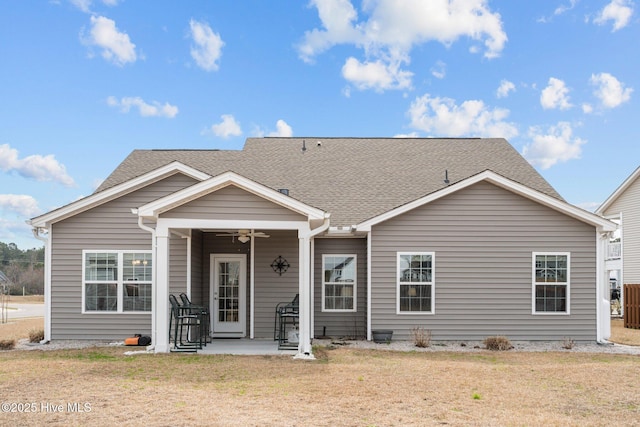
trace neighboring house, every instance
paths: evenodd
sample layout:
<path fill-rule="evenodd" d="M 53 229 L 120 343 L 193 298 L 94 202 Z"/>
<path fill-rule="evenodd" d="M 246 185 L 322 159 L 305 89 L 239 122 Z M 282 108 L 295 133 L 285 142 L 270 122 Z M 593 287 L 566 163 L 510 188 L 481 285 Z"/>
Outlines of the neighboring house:
<path fill-rule="evenodd" d="M 135 333 L 151 334 L 156 352 L 168 352 L 169 293 L 187 292 L 194 302 L 210 306 L 213 337 L 273 338 L 275 305 L 299 295 L 299 357 L 311 355 L 311 338 L 322 335 L 371 338 L 373 329 L 392 329 L 394 339 L 410 339 L 414 327 L 430 330 L 434 340 L 480 340 L 493 335 L 505 335 L 514 340 L 553 340 L 600 341 L 609 337 L 608 280 L 604 267 L 604 250 L 614 223 L 569 204 L 503 139 L 321 138 L 248 138 L 243 150 L 134 150 L 92 195 L 30 220 L 37 236 L 46 236 L 46 339 L 120 339 Z"/>
<path fill-rule="evenodd" d="M 11 284 L 10 280 L 9 279 L 4 273 L 5 272 L 0 271 L 0 294 L 4 293 L 8 295 L 8 289 Z"/>
<path fill-rule="evenodd" d="M 640 166 L 618 187 L 596 211 L 596 213 L 619 224 L 619 241 L 611 242 L 609 245 L 606 268 L 617 276 L 617 283 L 640 284 Z"/>

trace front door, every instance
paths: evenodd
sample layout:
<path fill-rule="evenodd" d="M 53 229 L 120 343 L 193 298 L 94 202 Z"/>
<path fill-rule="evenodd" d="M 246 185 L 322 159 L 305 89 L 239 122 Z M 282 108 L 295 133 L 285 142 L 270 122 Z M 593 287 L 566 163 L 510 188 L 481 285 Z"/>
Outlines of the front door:
<path fill-rule="evenodd" d="M 211 280 L 210 278 L 212 325 L 213 336 L 224 337 L 244 337 L 246 333 L 246 256 L 242 254 L 211 254 Z"/>

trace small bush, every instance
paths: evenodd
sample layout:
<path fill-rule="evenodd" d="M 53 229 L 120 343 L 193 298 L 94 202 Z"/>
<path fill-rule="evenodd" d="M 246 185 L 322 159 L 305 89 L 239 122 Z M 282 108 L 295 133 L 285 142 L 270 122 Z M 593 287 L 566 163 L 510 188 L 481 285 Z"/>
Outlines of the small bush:
<path fill-rule="evenodd" d="M 35 328 L 29 331 L 29 342 L 34 343 L 38 343 L 43 340 L 44 340 L 44 329 L 40 328 Z"/>
<path fill-rule="evenodd" d="M 429 347 L 431 343 L 431 331 L 425 329 L 421 327 L 414 327 L 412 331 L 413 340 L 416 347 L 423 348 Z"/>
<path fill-rule="evenodd" d="M 567 350 L 568 350 L 572 349 L 575 345 L 575 341 L 573 339 L 566 337 L 568 338 L 564 338 L 562 345 L 563 348 Z"/>
<path fill-rule="evenodd" d="M 0 350 L 10 350 L 14 348 L 16 343 L 17 342 L 13 339 L 2 339 L 4 340 L 0 340 Z"/>
<path fill-rule="evenodd" d="M 490 337 L 487 337 L 483 342 L 486 348 L 486 349 L 494 351 L 504 351 L 509 350 L 513 348 L 513 346 L 508 338 L 504 336 L 494 336 Z"/>

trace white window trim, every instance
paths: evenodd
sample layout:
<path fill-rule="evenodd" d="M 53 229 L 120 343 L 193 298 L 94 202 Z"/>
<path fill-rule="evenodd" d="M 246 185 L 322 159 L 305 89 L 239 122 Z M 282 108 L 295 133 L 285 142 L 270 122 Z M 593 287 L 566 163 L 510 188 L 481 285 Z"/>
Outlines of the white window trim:
<path fill-rule="evenodd" d="M 322 255 L 322 275 L 321 279 L 322 297 L 322 306 L 321 308 L 322 312 L 327 312 L 331 313 L 340 312 L 357 312 L 357 287 L 358 265 L 357 254 L 334 254 L 328 253 Z M 325 257 L 351 257 L 354 259 L 355 267 L 355 275 L 353 285 L 353 309 L 325 309 L 325 287 L 326 283 L 324 279 L 325 267 Z"/>
<path fill-rule="evenodd" d="M 81 309 L 82 314 L 110 315 L 127 314 L 141 314 L 150 315 L 153 311 L 153 307 L 151 311 L 123 311 L 124 301 L 124 276 L 123 259 L 125 253 L 137 253 L 152 254 L 152 250 L 113 250 L 97 249 L 95 250 L 82 250 L 82 286 L 81 290 L 82 294 Z M 116 280 L 117 282 L 117 310 L 115 311 L 86 310 L 86 285 L 87 283 L 85 274 L 86 270 L 86 253 L 114 253 L 118 255 L 118 276 Z M 152 295 L 155 291 L 155 287 L 153 281 L 151 281 L 152 291 Z M 147 282 L 143 282 L 142 284 L 147 284 Z M 152 263 L 156 260 L 152 259 Z"/>
<path fill-rule="evenodd" d="M 396 314 L 401 315 L 435 315 L 435 303 L 436 305 L 435 291 L 436 261 L 435 252 L 413 251 L 406 251 L 404 252 L 397 252 L 396 259 Z M 400 311 L 400 291 L 401 283 L 407 284 L 400 281 L 400 267 L 401 269 L 400 260 L 402 255 L 431 255 L 432 268 L 431 271 L 432 275 L 430 284 L 431 288 L 431 311 Z M 419 283 L 427 283 L 425 282 L 416 282 Z"/>
<path fill-rule="evenodd" d="M 570 252 L 546 252 L 542 251 L 540 252 L 532 252 L 532 314 L 536 316 L 565 316 L 570 315 L 570 301 L 571 265 L 571 259 Z M 562 312 L 550 312 L 536 311 L 536 285 L 538 284 L 536 281 L 536 258 L 538 255 L 567 256 L 567 270 L 566 293 L 566 311 Z M 552 282 L 546 282 L 550 284 L 555 284 Z"/>

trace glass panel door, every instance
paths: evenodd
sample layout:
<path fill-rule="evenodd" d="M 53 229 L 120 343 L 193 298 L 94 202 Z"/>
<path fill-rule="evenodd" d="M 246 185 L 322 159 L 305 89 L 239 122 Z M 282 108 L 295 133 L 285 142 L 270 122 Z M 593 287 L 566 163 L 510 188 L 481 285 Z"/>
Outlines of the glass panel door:
<path fill-rule="evenodd" d="M 213 331 L 214 335 L 231 336 L 244 336 L 246 319 L 246 260 L 244 255 L 212 255 L 212 295 Z"/>

